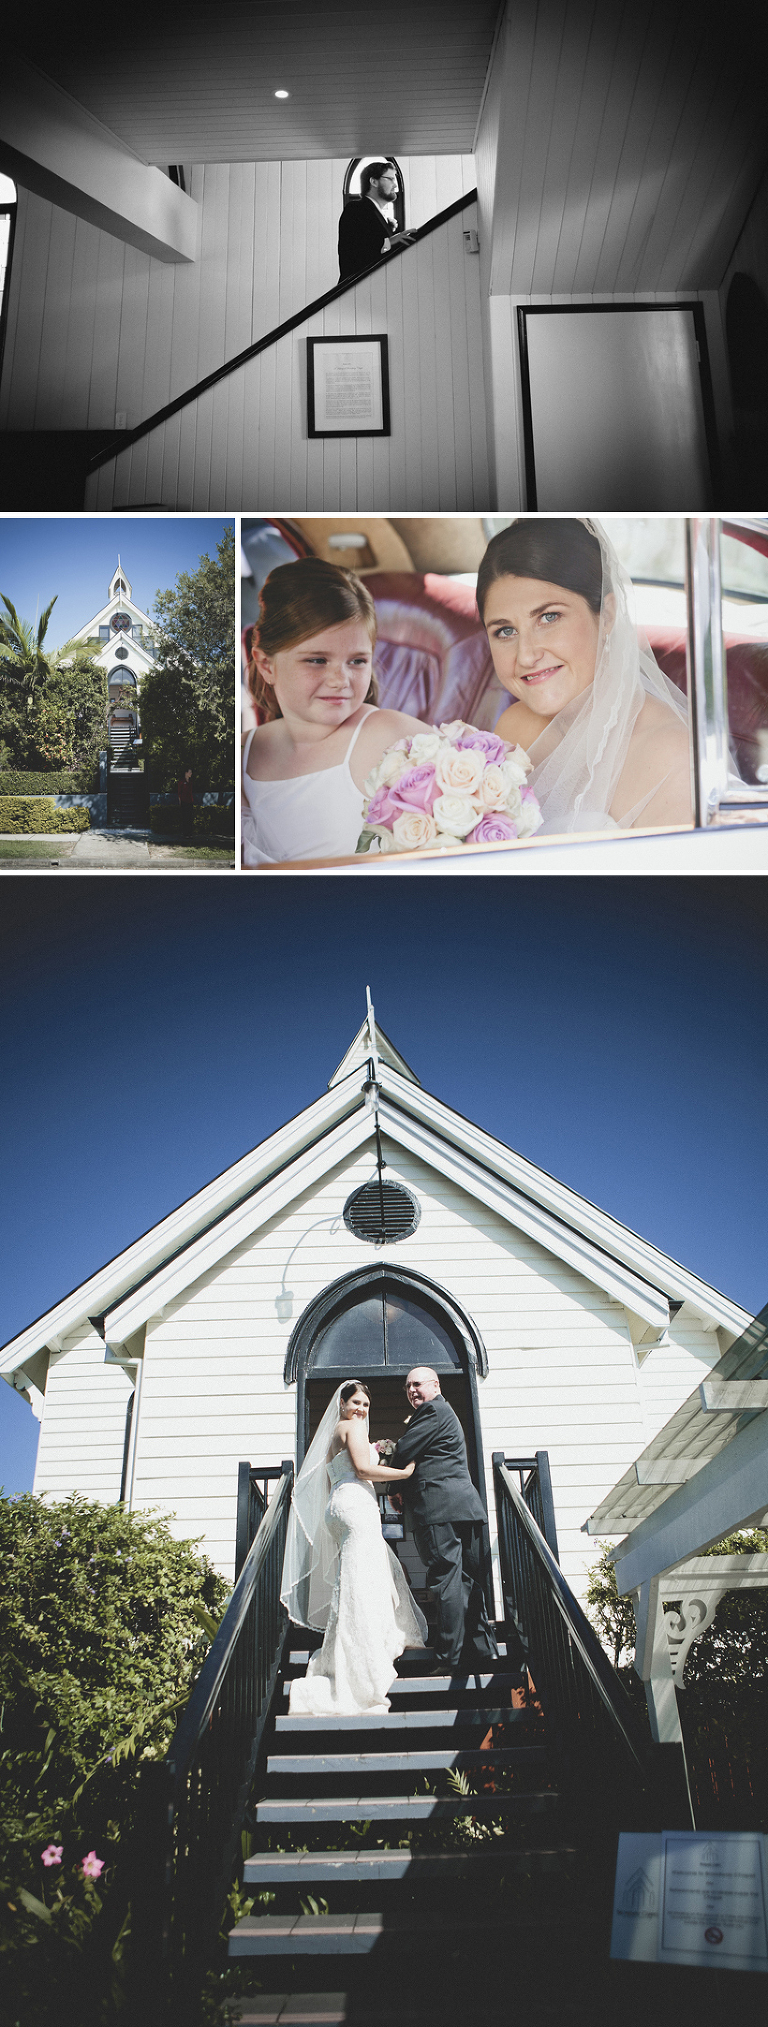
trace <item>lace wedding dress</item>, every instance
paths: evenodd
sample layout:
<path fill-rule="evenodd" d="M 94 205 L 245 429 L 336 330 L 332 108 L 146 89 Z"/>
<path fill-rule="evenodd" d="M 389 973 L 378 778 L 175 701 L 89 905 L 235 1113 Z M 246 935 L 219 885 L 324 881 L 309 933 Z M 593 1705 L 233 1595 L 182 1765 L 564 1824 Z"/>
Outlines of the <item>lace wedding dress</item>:
<path fill-rule="evenodd" d="M 322 1648 L 311 1657 L 306 1676 L 291 1683 L 290 1715 L 324 1715 L 386 1712 L 389 1708 L 387 1693 L 395 1674 L 394 1662 L 406 1647 L 426 1644 L 426 1622 L 413 1601 L 401 1566 L 383 1538 L 376 1492 L 373 1483 L 358 1478 L 345 1448 L 325 1464 L 330 1488 L 323 1524 L 334 1545 L 336 1566 Z"/>

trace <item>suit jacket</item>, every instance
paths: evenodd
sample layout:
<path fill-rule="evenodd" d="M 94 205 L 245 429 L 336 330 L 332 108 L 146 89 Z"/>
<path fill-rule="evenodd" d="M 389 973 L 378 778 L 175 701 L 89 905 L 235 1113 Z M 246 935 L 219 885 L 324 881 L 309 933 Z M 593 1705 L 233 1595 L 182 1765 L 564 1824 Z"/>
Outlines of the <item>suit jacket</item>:
<path fill-rule="evenodd" d="M 408 1517 L 415 1527 L 446 1522 L 486 1521 L 485 1509 L 469 1474 L 464 1436 L 457 1416 L 446 1400 L 439 1394 L 414 1412 L 411 1422 L 398 1441 L 391 1462 L 398 1469 L 413 1461 L 416 1465 L 414 1476 L 401 1487 Z"/>
<path fill-rule="evenodd" d="M 386 240 L 394 228 L 390 227 L 375 203 L 367 198 L 349 200 L 341 215 L 338 240 L 340 279 L 346 279 L 366 271 L 379 260 Z"/>

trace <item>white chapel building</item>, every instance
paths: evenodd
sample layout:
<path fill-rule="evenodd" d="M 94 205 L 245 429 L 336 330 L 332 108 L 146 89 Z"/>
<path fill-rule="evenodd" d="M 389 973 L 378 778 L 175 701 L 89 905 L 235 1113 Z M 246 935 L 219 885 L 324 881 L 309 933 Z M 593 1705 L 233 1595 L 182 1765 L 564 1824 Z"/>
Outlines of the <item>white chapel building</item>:
<path fill-rule="evenodd" d="M 132 587 L 118 555 L 118 563 L 110 582 L 106 604 L 72 636 L 73 640 L 88 646 L 95 661 L 107 671 L 109 696 L 111 741 L 116 750 L 120 750 L 138 724 L 141 683 L 146 673 L 154 664 L 157 640 L 157 625 L 133 600 Z"/>
<path fill-rule="evenodd" d="M 596 1545 L 583 1530 L 584 1521 L 752 1321 L 747 1311 L 425 1090 L 371 1013 L 319 1097 L 30 1326 L 0 1353 L 3 1378 L 28 1396 L 42 1419 L 35 1492 L 56 1499 L 76 1490 L 88 1498 L 166 1513 L 179 1536 L 195 1537 L 227 1578 L 233 1578 L 239 1461 L 263 1466 L 302 1456 L 333 1389 L 344 1376 L 364 1378 L 372 1397 L 371 1436 L 397 1433 L 406 1413 L 403 1378 L 413 1364 L 433 1365 L 465 1428 L 470 1469 L 487 1496 L 491 1544 L 495 1548 L 491 1453 L 520 1458 L 548 1452 L 562 1570 L 582 1596 Z"/>

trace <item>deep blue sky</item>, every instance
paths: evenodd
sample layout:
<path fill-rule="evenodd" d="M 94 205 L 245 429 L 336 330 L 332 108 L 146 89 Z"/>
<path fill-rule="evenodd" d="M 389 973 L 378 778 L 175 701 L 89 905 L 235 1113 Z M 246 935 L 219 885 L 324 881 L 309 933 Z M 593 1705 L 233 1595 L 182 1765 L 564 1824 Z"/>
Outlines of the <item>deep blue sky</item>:
<path fill-rule="evenodd" d="M 768 1004 L 768 883 L 756 880 L 563 879 L 421 883 L 380 880 L 364 893 L 362 882 L 191 878 L 57 881 L 5 876 L 0 889 L 3 961 L 0 999 L 5 1157 L 0 1172 L 0 1226 L 5 1244 L 0 1307 L 1 1343 L 323 1091 L 362 1020 L 369 983 L 379 1021 L 428 1089 L 632 1227 L 751 1310 L 768 1301 L 765 1213 L 766 1011 Z M 37 1427 L 28 1408 L 0 1381 L 0 1480 L 10 1492 L 31 1485 Z"/>
<path fill-rule="evenodd" d="M 106 604 L 110 582 L 120 554 L 136 605 L 151 616 L 156 592 L 174 588 L 178 572 L 196 570 L 201 554 L 215 555 L 226 521 L 215 517 L 133 517 L 76 515 L 69 518 L 0 518 L 0 592 L 10 599 L 20 616 L 34 625 L 55 593 L 57 597 L 45 638 L 47 647 L 60 647 Z"/>

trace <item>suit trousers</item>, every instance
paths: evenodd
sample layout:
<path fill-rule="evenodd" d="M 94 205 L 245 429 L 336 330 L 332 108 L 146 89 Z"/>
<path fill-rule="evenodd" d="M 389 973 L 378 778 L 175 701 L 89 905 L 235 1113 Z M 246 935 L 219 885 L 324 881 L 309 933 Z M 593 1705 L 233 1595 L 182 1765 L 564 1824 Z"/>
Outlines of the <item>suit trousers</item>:
<path fill-rule="evenodd" d="M 497 1654 L 496 1637 L 487 1617 L 482 1586 L 482 1547 L 484 1522 L 468 1521 L 453 1523 L 413 1524 L 413 1540 L 426 1569 L 427 1583 L 436 1595 L 437 1617 L 434 1654 L 450 1670 L 456 1668 L 466 1648 L 476 1660 L 489 1659 Z"/>

